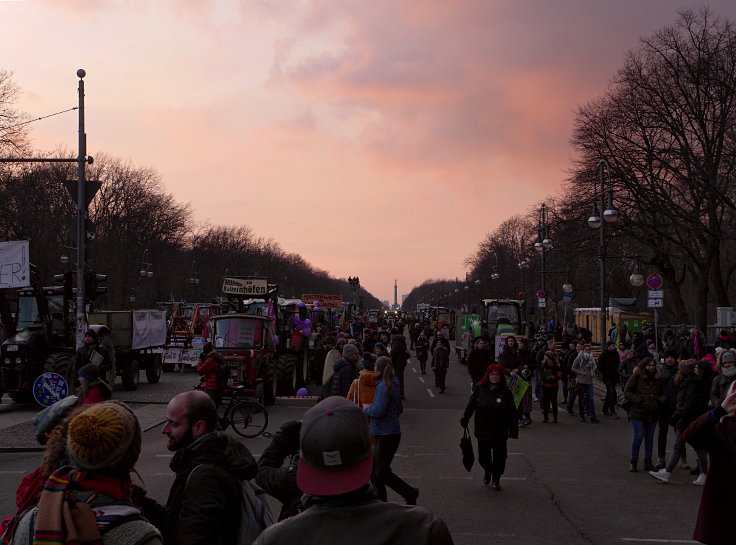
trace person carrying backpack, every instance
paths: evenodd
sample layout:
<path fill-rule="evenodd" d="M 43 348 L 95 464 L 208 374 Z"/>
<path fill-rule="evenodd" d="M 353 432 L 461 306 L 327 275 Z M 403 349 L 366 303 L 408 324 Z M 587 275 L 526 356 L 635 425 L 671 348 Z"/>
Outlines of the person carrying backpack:
<path fill-rule="evenodd" d="M 201 382 L 202 390 L 208 394 L 214 401 L 215 405 L 219 407 L 222 398 L 224 386 L 226 385 L 226 368 L 224 359 L 219 353 L 215 351 L 211 342 L 207 342 L 203 347 L 199 362 L 197 366 L 197 372 L 202 378 Z"/>

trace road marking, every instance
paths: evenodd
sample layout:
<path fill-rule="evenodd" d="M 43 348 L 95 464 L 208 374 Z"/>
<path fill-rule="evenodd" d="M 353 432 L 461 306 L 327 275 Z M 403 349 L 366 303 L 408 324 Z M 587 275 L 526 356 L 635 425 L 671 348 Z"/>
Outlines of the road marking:
<path fill-rule="evenodd" d="M 517 481 L 525 481 L 528 479 L 525 477 L 506 477 L 502 476 L 501 479 L 502 480 Z"/>
<path fill-rule="evenodd" d="M 0 471 L 0 474 L 23 474 L 28 473 L 25 471 Z"/>
<path fill-rule="evenodd" d="M 432 393 L 431 389 L 427 388 L 426 390 L 431 398 L 434 398 L 435 396 L 433 392 Z"/>
<path fill-rule="evenodd" d="M 425 381 L 422 377 L 418 377 L 418 380 L 423 383 L 425 383 Z"/>
<path fill-rule="evenodd" d="M 447 453 L 417 453 L 413 455 L 416 456 L 442 456 L 446 454 Z"/>
<path fill-rule="evenodd" d="M 620 541 L 633 542 L 645 542 L 668 543 L 680 543 L 693 544 L 698 542 L 691 540 L 664 539 L 658 538 L 628 538 L 622 537 Z"/>

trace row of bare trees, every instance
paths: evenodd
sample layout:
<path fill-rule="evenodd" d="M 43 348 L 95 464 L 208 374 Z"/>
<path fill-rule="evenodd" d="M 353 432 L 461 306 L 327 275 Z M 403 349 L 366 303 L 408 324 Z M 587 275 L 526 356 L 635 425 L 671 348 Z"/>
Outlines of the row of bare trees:
<path fill-rule="evenodd" d="M 665 282 L 664 320 L 705 326 L 715 318 L 715 306 L 732 306 L 736 299 L 733 278 L 736 267 L 736 245 L 733 228 L 736 218 L 734 175 L 736 164 L 736 33 L 732 24 L 704 9 L 698 12 L 683 11 L 675 24 L 641 40 L 640 46 L 629 54 L 604 95 L 577 109 L 572 140 L 577 154 L 566 181 L 555 196 L 546 200 L 554 249 L 546 252 L 546 274 L 542 275 L 540 261 L 532 247 L 539 235 L 538 204 L 526 214 L 509 218 L 479 243 L 477 250 L 467 261 L 472 281 L 479 280 L 484 296 L 515 296 L 522 288 L 522 276 L 525 272 L 527 298 L 543 286 L 553 305 L 561 300 L 561 287 L 566 275 L 575 288 L 574 306 L 598 306 L 599 233 L 586 226 L 595 194 L 599 192 L 599 160 L 608 161 L 614 200 L 621 221 L 607 226 L 608 256 L 640 256 L 642 273 L 660 272 Z M 637 297 L 641 306 L 646 306 L 646 287 L 634 289 L 627 282 L 636 260 L 620 257 L 608 257 L 608 296 Z M 435 282 L 420 286 L 409 301 L 424 302 L 419 293 L 433 290 Z M 523 270 L 518 265 L 525 260 L 532 261 L 532 268 Z M 490 279 L 496 265 L 500 279 Z M 455 302 L 462 302 L 463 282 Z"/>
<path fill-rule="evenodd" d="M 220 294 L 224 275 L 262 276 L 279 285 L 279 294 L 288 297 L 299 297 L 304 293 L 340 294 L 348 302 L 354 297 L 346 280 L 333 278 L 327 271 L 314 267 L 301 256 L 284 251 L 275 240 L 255 235 L 251 227 L 203 225 L 195 223 L 190 205 L 181 203 L 165 191 L 159 174 L 153 169 L 140 167 L 105 154 L 98 154 L 88 172 L 88 178 L 103 181 L 89 208 L 90 232 L 94 237 L 87 242 L 88 268 L 108 275 L 108 293 L 98 298 L 97 305 L 104 308 L 128 308 L 148 306 L 157 301 L 184 300 L 209 301 Z M 0 166 L 0 236 L 10 240 L 30 239 L 31 261 L 37 266 L 43 281 L 48 282 L 54 275 L 71 269 L 75 260 L 76 206 L 63 181 L 76 179 L 75 165 L 62 163 L 5 163 Z M 0 71 L 0 156 L 44 156 L 27 145 L 28 125 L 19 125 L 28 119 L 15 109 L 16 88 L 9 73 Z M 360 294 L 367 308 L 380 307 L 380 301 L 362 289 Z M 69 150 L 56 150 L 46 156 L 73 157 Z M 154 272 L 152 276 L 138 274 L 141 270 Z M 64 254 L 68 259 L 67 265 L 60 262 Z"/>

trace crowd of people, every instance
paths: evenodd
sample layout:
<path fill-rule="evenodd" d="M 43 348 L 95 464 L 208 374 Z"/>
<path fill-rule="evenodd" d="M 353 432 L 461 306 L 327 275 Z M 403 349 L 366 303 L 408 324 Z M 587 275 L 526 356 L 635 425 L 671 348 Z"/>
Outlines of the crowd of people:
<path fill-rule="evenodd" d="M 42 464 L 22 481 L 17 494 L 17 513 L 1 523 L 0 544 L 63 542 L 138 545 L 242 542 L 244 489 L 251 481 L 282 504 L 277 523 L 261 526 L 247 541 L 261 544 L 350 542 L 350 536 L 363 527 L 374 536 L 374 543 L 453 543 L 445 521 L 416 504 L 420 493 L 390 468 L 401 443 L 401 417 L 406 399 L 404 373 L 413 349 L 422 374 L 432 369 L 438 395 L 446 391 L 451 345 L 443 331 L 434 331 L 429 323 L 412 323 L 408 329 L 399 321 L 390 329 L 352 328 L 327 334 L 321 363 L 313 363 L 312 375 L 321 383 L 321 400 L 298 421 L 285 421 L 257 462 L 245 445 L 218 430 L 219 372 L 222 359 L 210 344 L 206 346 L 197 369 L 203 379 L 203 389 L 179 393 L 168 403 L 163 433 L 173 457 L 170 465 L 174 478 L 165 506 L 154 501 L 131 479 L 141 448 L 141 429 L 135 414 L 123 403 L 112 401 L 99 374 L 100 357 L 95 355 L 96 336 L 91 331 L 77 355 L 79 390 L 75 401 L 47 409 L 46 418 L 39 419 L 38 439 L 47 446 Z M 477 337 L 466 360 L 471 392 L 459 422 L 465 431 L 472 425 L 484 485 L 499 492 L 508 457 L 507 440 L 519 438 L 519 429 L 531 426 L 536 403 L 544 424 L 558 424 L 560 407 L 583 422 L 598 423 L 596 383 L 605 388 L 599 413 L 614 420 L 626 415 L 632 430 L 629 471 L 638 472 L 641 446 L 644 442 L 643 469 L 665 484 L 675 469 L 690 469 L 685 445 L 690 444 L 696 455 L 693 485 L 705 485 L 694 538 L 707 543 L 725 543 L 729 484 L 734 484 L 733 458 L 736 453 L 736 382 L 736 348 L 720 345 L 710 357 L 680 359 L 675 351 L 665 346 L 662 360 L 645 332 L 630 343 L 610 340 L 597 357 L 588 341 L 570 335 L 562 341 L 541 333 L 532 341 L 507 335 L 497 355 L 492 340 Z M 388 501 L 388 488 L 403 499 L 404 506 Z"/>

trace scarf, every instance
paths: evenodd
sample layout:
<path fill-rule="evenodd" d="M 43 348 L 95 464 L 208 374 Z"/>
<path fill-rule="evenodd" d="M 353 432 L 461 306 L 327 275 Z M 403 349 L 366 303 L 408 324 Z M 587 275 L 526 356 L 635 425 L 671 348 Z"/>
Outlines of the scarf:
<path fill-rule="evenodd" d="M 102 532 L 112 523 L 121 517 L 140 514 L 140 510 L 130 503 L 134 487 L 129 481 L 111 477 L 87 474 L 68 466 L 55 470 L 46 482 L 40 497 L 33 540 L 33 545 L 102 545 Z M 93 509 L 90 503 L 98 494 L 111 497 L 116 503 L 101 509 Z M 87 502 L 78 501 L 74 496 L 72 490 L 80 490 L 92 493 Z"/>

